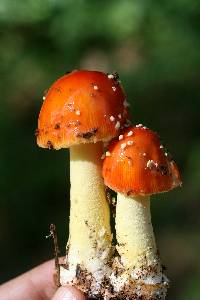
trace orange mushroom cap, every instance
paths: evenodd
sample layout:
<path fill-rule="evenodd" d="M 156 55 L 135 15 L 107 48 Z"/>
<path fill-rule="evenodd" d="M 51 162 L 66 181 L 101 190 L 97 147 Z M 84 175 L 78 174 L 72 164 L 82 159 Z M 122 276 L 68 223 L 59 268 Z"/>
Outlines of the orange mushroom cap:
<path fill-rule="evenodd" d="M 101 72 L 80 70 L 82 71 L 74 71 L 58 79 L 50 88 L 45 98 L 39 115 L 38 128 L 36 131 L 38 146 L 45 148 L 53 148 L 57 149 L 70 147 L 72 145 L 83 143 L 90 143 L 100 141 L 107 141 L 119 134 L 118 133 L 120 128 L 126 121 L 127 115 L 127 107 L 124 92 L 115 75 L 111 74 L 107 75 Z"/>
<path fill-rule="evenodd" d="M 117 192 L 123 193 L 129 196 L 134 195 L 145 195 L 158 193 L 167 191 L 181 185 L 180 175 L 176 164 L 164 150 L 156 133 L 145 127 L 140 124 L 135 127 L 130 127 L 125 130 L 122 135 L 119 136 L 119 140 L 114 140 L 110 143 L 109 150 L 109 156 L 106 156 L 103 163 L 103 176 L 106 185 Z"/>

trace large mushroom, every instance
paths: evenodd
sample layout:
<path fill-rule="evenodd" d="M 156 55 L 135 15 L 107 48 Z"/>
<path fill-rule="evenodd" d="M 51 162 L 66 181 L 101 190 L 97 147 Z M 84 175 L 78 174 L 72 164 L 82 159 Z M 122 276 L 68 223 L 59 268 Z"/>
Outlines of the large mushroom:
<path fill-rule="evenodd" d="M 70 176 L 71 188 L 70 195 L 71 201 L 70 214 L 69 237 L 67 248 L 67 262 L 68 266 L 65 268 L 61 267 L 61 284 L 71 283 L 76 285 L 88 294 L 99 293 L 99 284 L 105 276 L 108 269 L 107 264 L 111 255 L 111 244 L 112 236 L 110 228 L 110 219 L 109 206 L 106 200 L 105 189 L 101 173 L 102 163 L 101 157 L 103 152 L 103 143 L 118 135 L 121 126 L 125 123 L 127 115 L 127 106 L 124 93 L 119 83 L 115 74 L 105 74 L 101 72 L 80 70 L 82 71 L 74 71 L 58 79 L 50 88 L 44 100 L 39 116 L 37 134 L 37 142 L 40 147 L 52 149 L 70 148 Z M 82 284 L 87 275 L 87 284 Z"/>
<path fill-rule="evenodd" d="M 132 299 L 140 295 L 144 299 L 164 299 L 166 292 L 167 282 L 162 273 L 162 269 L 156 245 L 151 221 L 150 206 L 150 195 L 168 191 L 180 185 L 181 185 L 180 177 L 178 169 L 175 163 L 164 150 L 156 133 L 139 124 L 135 127 L 131 127 L 127 129 L 119 136 L 119 140 L 115 140 L 111 142 L 109 148 L 110 156 L 104 159 L 103 168 L 103 175 L 105 184 L 112 189 L 117 192 L 116 223 L 117 248 L 120 258 L 118 266 L 122 275 L 118 276 L 113 273 L 111 276 L 115 291 L 121 295 L 124 293 Z"/>

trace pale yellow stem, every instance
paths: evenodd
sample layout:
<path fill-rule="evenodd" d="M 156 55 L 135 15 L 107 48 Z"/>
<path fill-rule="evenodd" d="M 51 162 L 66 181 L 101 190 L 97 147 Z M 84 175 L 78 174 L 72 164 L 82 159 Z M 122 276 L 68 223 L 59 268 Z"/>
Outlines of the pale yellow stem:
<path fill-rule="evenodd" d="M 103 150 L 103 144 L 101 142 L 94 144 L 83 144 L 71 147 L 70 150 L 70 171 L 71 189 L 70 228 L 69 227 L 70 234 L 68 244 L 69 249 L 68 256 L 68 261 L 71 266 L 75 266 L 80 265 L 92 273 L 102 269 L 109 259 L 111 250 L 111 243 L 112 237 L 110 227 L 110 219 L 109 206 L 106 199 L 105 188 L 101 173 L 102 164 L 101 157 Z"/>
<path fill-rule="evenodd" d="M 150 196 L 141 196 L 129 197 L 119 193 L 117 198 L 116 217 L 116 228 L 117 238 L 118 244 L 117 249 L 121 257 L 122 263 L 126 269 L 143 268 L 157 264 L 159 265 L 156 245 L 151 221 L 150 204 Z"/>

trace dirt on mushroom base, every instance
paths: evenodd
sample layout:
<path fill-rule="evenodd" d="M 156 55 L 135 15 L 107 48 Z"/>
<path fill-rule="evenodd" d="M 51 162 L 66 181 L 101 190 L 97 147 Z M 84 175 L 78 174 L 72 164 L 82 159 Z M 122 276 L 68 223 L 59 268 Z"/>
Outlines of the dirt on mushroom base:
<path fill-rule="evenodd" d="M 81 291 L 83 292 L 86 297 L 86 299 L 111 299 L 113 294 L 112 295 L 113 288 L 108 278 L 110 278 L 105 276 L 104 276 L 102 280 L 98 282 L 92 273 L 88 272 L 86 269 L 79 265 L 77 265 L 76 268 L 75 273 L 75 277 L 70 281 L 67 280 L 67 282 L 61 281 L 61 285 L 63 286 L 67 284 L 69 284 L 75 286 Z M 62 265 L 61 268 L 62 279 L 64 279 L 66 274 L 70 273 L 71 272 L 68 268 L 68 264 L 66 264 L 66 266 Z M 110 269 L 109 265 L 107 269 Z M 62 275 L 65 274 L 64 276 Z"/>
<path fill-rule="evenodd" d="M 109 299 L 127 300 L 131 299 L 140 300 L 160 300 L 165 299 L 167 291 L 167 287 L 162 284 L 158 285 L 149 285 L 141 284 L 139 287 L 137 282 L 132 280 L 132 282 L 130 279 L 130 282 L 124 286 L 122 290 L 118 293 L 118 295 L 111 298 Z"/>
<path fill-rule="evenodd" d="M 109 269 L 112 265 L 112 273 L 109 277 L 104 277 L 100 284 L 97 282 L 93 275 L 79 265 L 77 265 L 75 273 L 76 275 L 74 279 L 69 283 L 74 286 L 75 286 L 85 294 L 86 299 L 107 300 L 113 299 L 114 300 L 127 300 L 132 299 L 139 300 L 161 300 L 165 299 L 167 291 L 169 284 L 165 276 L 163 276 L 161 282 L 152 284 L 148 283 L 143 280 L 133 279 L 131 275 L 128 275 L 120 263 L 116 256 L 108 265 Z M 69 271 L 68 267 L 68 263 L 61 265 L 61 273 L 64 272 Z M 150 269 L 148 274 L 146 276 L 153 279 Z M 114 283 L 114 277 L 118 282 Z M 66 283 L 61 282 L 62 285 L 65 285 Z"/>
<path fill-rule="evenodd" d="M 113 288 L 112 296 L 111 299 L 132 300 L 130 299 L 151 300 L 163 300 L 166 298 L 167 290 L 169 286 L 169 282 L 166 276 L 161 272 L 159 276 L 155 276 L 155 272 L 154 268 L 157 269 L 156 264 L 147 268 L 136 268 L 128 270 L 122 265 L 120 256 L 116 256 L 113 260 L 112 266 L 113 272 L 110 277 L 110 283 Z M 106 300 L 111 298 L 105 298 Z"/>

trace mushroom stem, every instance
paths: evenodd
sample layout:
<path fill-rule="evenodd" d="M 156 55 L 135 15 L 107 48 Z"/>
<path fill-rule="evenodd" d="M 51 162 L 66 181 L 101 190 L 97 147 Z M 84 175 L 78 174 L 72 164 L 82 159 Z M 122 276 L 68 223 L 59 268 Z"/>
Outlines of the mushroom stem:
<path fill-rule="evenodd" d="M 103 269 L 110 256 L 112 235 L 111 236 L 109 206 L 106 199 L 105 188 L 101 173 L 102 164 L 101 157 L 103 150 L 103 142 L 99 142 L 95 144 L 82 144 L 74 146 L 70 148 L 70 168 L 71 190 L 70 226 L 69 229 L 70 232 L 68 244 L 69 249 L 68 256 L 68 260 L 69 266 L 81 266 L 93 274 Z"/>
<path fill-rule="evenodd" d="M 117 249 L 121 257 L 121 261 L 125 269 L 130 269 L 131 271 L 135 268 L 148 268 L 149 266 L 156 265 L 158 269 L 160 269 L 160 265 L 157 253 L 157 250 L 154 236 L 153 229 L 151 222 L 150 203 L 150 196 L 135 196 L 129 197 L 123 194 L 118 193 L 117 205 L 116 210 L 116 226 L 117 238 L 118 244 Z"/>

